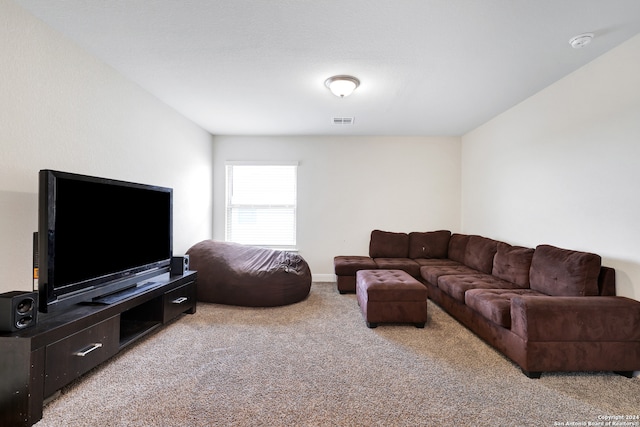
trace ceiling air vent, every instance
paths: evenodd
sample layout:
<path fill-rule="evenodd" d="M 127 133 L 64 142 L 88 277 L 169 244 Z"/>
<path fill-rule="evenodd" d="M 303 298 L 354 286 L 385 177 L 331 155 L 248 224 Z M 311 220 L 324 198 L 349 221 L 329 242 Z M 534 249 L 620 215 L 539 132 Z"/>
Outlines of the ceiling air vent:
<path fill-rule="evenodd" d="M 333 117 L 332 121 L 334 125 L 352 125 L 354 121 L 354 117 Z"/>

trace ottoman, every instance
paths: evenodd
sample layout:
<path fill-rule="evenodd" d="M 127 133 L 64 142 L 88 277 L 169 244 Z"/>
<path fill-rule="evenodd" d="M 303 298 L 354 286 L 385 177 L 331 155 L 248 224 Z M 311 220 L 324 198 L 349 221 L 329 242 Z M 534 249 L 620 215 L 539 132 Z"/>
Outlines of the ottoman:
<path fill-rule="evenodd" d="M 360 270 L 356 272 L 356 292 L 357 300 L 368 328 L 375 328 L 380 323 L 412 323 L 419 328 L 423 328 L 427 320 L 427 288 L 417 280 L 402 270 L 389 270 L 380 269 L 376 270 Z"/>

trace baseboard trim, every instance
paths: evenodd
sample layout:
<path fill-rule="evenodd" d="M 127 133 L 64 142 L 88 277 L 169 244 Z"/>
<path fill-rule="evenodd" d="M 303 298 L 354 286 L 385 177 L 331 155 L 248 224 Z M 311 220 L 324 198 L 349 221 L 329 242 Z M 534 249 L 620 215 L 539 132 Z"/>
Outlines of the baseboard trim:
<path fill-rule="evenodd" d="M 315 282 L 330 282 L 334 283 L 337 281 L 336 278 L 335 274 L 312 274 L 312 281 Z"/>

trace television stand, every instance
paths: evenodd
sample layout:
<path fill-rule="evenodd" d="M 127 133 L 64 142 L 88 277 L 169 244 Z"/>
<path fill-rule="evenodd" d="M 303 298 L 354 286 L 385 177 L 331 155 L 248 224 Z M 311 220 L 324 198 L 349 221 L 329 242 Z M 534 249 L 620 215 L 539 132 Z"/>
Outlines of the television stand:
<path fill-rule="evenodd" d="M 159 283 L 154 281 L 148 281 L 110 294 L 93 299 L 92 303 L 97 304 L 111 304 L 116 303 L 135 295 L 145 292 L 145 291 L 154 287 L 159 286 Z"/>
<path fill-rule="evenodd" d="M 107 304 L 79 304 L 64 311 L 52 313 L 38 313 L 37 326 L 14 333 L 0 333 L 0 425 L 31 426 L 42 418 L 43 402 L 55 394 L 63 387 L 133 343 L 183 314 L 196 312 L 197 272 L 188 270 L 184 275 L 172 276 L 167 273 L 152 278 L 153 285 L 130 288 L 115 294 L 117 299 Z"/>

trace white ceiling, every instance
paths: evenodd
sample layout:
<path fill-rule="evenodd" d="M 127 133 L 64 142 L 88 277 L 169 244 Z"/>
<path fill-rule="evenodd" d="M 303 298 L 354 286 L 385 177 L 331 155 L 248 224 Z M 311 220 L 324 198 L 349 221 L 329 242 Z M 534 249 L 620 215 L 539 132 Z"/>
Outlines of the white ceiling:
<path fill-rule="evenodd" d="M 39 18 L 213 134 L 242 135 L 463 135 L 640 32 L 640 0 L 199 0 L 13 0 Z M 340 99 L 331 94 L 323 83 L 329 76 L 346 73 L 361 79 L 361 85 L 350 98 Z M 586 31 L 597 35 L 592 43 L 583 49 L 572 49 L 567 40 Z M 356 117 L 353 125 L 333 125 L 332 117 Z"/>

